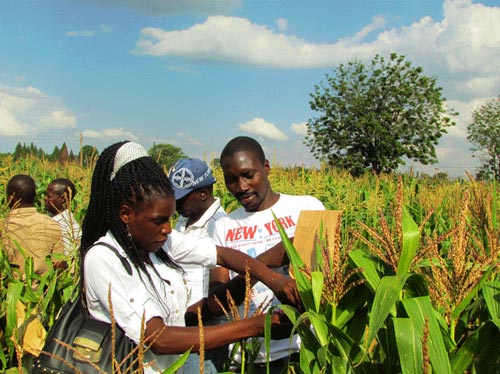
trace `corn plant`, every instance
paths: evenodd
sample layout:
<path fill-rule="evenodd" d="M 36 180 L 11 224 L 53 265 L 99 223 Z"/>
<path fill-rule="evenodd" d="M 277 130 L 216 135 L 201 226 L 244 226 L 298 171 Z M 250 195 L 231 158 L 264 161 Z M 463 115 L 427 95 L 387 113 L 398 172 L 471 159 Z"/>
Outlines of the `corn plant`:
<path fill-rule="evenodd" d="M 431 221 L 432 211 L 425 213 L 419 227 L 410 213 L 413 207 L 403 204 L 403 186 L 400 178 L 395 192 L 392 207 L 387 213 L 380 210 L 378 224 L 373 228 L 359 221 L 358 229 L 350 230 L 351 240 L 343 245 L 337 245 L 329 259 L 323 255 L 329 252 L 317 247 L 319 261 L 316 269 L 306 269 L 296 250 L 281 228 L 281 234 L 293 267 L 300 270 L 294 272 L 305 311 L 301 312 L 284 304 L 283 309 L 301 336 L 300 367 L 302 373 L 496 373 L 500 372 L 500 356 L 497 342 L 500 335 L 500 287 L 498 271 L 498 229 L 496 200 L 476 185 L 471 185 L 477 199 L 470 202 L 468 192 L 463 195 L 460 214 L 454 226 L 447 232 L 430 231 L 426 225 Z M 478 222 L 478 211 L 484 214 Z"/>

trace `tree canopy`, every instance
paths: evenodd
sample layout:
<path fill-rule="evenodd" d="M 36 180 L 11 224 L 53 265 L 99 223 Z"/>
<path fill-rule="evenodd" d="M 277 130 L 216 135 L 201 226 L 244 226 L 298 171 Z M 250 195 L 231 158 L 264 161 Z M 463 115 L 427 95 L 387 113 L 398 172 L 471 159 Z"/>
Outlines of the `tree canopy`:
<path fill-rule="evenodd" d="M 377 54 L 368 66 L 357 60 L 339 66 L 333 69 L 333 75 L 326 75 L 326 84 L 322 82 L 315 87 L 310 104 L 312 110 L 321 113 L 308 121 L 308 133 L 305 141 L 316 158 L 327 162 L 332 166 L 347 169 L 354 175 L 359 175 L 369 170 L 379 173 L 392 171 L 405 164 L 405 157 L 426 164 L 437 162 L 435 151 L 435 146 L 447 127 L 455 124 L 448 115 L 457 114 L 452 111 L 447 113 L 441 92 L 442 88 L 436 86 L 436 78 L 424 76 L 422 67 L 414 67 L 401 55 L 393 53 L 388 60 Z"/>
<path fill-rule="evenodd" d="M 467 139 L 473 144 L 472 151 L 479 153 L 482 164 L 477 176 L 482 179 L 491 179 L 500 180 L 500 94 L 498 98 L 490 100 L 477 109 L 472 112 L 472 118 L 471 122 L 468 126 L 468 135 Z"/>
<path fill-rule="evenodd" d="M 182 150 L 182 149 L 173 145 L 169 144 L 154 144 L 148 151 L 149 155 L 156 161 L 160 164 L 164 166 L 168 169 L 179 159 L 188 157 Z"/>
<path fill-rule="evenodd" d="M 96 147 L 94 146 L 88 145 L 84 145 L 81 149 L 81 150 L 78 156 L 79 161 L 81 165 L 87 167 L 91 165 L 94 165 L 99 155 L 99 153 Z"/>

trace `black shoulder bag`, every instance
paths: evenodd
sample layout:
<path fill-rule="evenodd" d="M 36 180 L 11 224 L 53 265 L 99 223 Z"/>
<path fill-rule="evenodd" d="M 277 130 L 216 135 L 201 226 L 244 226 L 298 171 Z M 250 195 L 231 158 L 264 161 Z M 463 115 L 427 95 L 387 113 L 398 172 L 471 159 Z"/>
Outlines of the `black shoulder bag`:
<path fill-rule="evenodd" d="M 115 366 L 119 365 L 121 372 L 134 372 L 138 368 L 136 344 L 131 340 L 119 326 L 115 324 L 115 335 L 112 339 L 112 324 L 96 320 L 90 317 L 81 293 L 80 292 L 74 301 L 70 300 L 65 304 L 46 338 L 45 344 L 40 354 L 34 361 L 32 374 L 46 374 L 51 373 L 70 374 L 77 373 L 94 374 L 107 372 L 111 374 L 118 371 L 113 369 L 113 357 L 112 344 L 114 340 L 114 358 Z M 133 272 L 130 263 L 118 253 L 115 248 L 103 242 L 98 243 L 111 249 L 120 259 L 130 276 Z"/>

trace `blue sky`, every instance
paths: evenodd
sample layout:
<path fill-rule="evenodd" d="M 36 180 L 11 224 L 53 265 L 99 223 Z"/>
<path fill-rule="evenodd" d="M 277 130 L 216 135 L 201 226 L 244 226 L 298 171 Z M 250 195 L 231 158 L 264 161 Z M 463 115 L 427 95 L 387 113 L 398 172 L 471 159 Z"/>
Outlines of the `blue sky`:
<path fill-rule="evenodd" d="M 424 67 L 424 74 L 436 76 L 450 107 L 458 111 L 457 124 L 441 140 L 437 150 L 439 164 L 425 167 L 408 161 L 407 167 L 430 173 L 443 171 L 453 175 L 463 175 L 466 170 L 474 172 L 480 160 L 471 157 L 466 136 L 471 111 L 500 94 L 500 0 L 473 1 L 469 0 L 319 0 L 311 1 L 279 0 L 149 0 L 47 0 L 0 1 L 0 152 L 12 152 L 17 142 L 34 143 L 49 152 L 64 142 L 77 154 L 81 135 L 85 144 L 95 145 L 99 150 L 119 140 L 135 140 L 148 148 L 155 143 L 169 143 L 180 147 L 189 156 L 210 159 L 218 156 L 226 142 L 236 135 L 252 135 L 261 142 L 271 163 L 285 165 L 318 165 L 303 142 L 306 122 L 317 115 L 309 106 L 311 92 L 335 66 L 356 59 L 369 62 L 376 54 L 401 53 L 415 65 Z"/>

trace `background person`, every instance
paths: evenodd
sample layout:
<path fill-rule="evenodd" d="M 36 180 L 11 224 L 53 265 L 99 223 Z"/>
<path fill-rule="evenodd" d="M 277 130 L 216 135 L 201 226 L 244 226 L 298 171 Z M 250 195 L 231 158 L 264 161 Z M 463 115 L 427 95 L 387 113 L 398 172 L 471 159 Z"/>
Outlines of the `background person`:
<path fill-rule="evenodd" d="M 81 232 L 80 226 L 71 211 L 71 203 L 77 192 L 74 184 L 69 179 L 63 178 L 57 178 L 48 184 L 44 197 L 45 207 L 52 219 L 60 225 L 65 246 L 65 254 L 68 255 L 73 254 L 80 244 Z"/>
<path fill-rule="evenodd" d="M 170 223 L 175 210 L 174 192 L 167 176 L 160 167 L 139 144 L 131 142 L 119 142 L 105 149 L 97 161 L 92 178 L 90 201 L 82 227 L 82 268 L 85 292 L 88 308 L 92 317 L 107 322 L 111 322 L 108 288 L 111 289 L 114 319 L 132 340 L 139 344 L 143 317 L 145 321 L 144 332 L 146 338 L 157 336 L 144 357 L 146 373 L 158 373 L 169 367 L 177 356 L 192 347 L 195 353 L 200 349 L 198 326 L 186 327 L 185 322 L 200 307 L 204 315 L 219 312 L 214 301 L 207 298 L 187 308 L 188 297 L 182 274 L 182 269 L 174 260 L 187 263 L 192 262 L 211 267 L 217 263 L 242 273 L 249 267 L 251 275 L 271 286 L 279 294 L 285 294 L 293 302 L 298 302 L 297 290 L 289 280 L 275 273 L 259 262 L 235 250 L 215 245 L 210 238 L 196 238 L 171 230 Z M 204 345 L 207 350 L 245 338 L 263 334 L 265 317 L 262 315 L 222 325 L 204 327 Z M 115 247 L 132 264 L 133 275 L 128 274 L 115 254 L 107 247 L 97 244 L 101 240 Z M 279 315 L 272 315 L 273 323 L 279 323 Z"/>
<path fill-rule="evenodd" d="M 251 137 L 241 136 L 228 141 L 221 154 L 220 161 L 227 189 L 242 206 L 215 222 L 215 240 L 220 245 L 231 247 L 258 259 L 282 274 L 288 274 L 288 260 L 273 216 L 273 212 L 281 223 L 289 237 L 293 238 L 299 215 L 302 210 L 325 210 L 323 204 L 313 196 L 295 196 L 278 193 L 273 191 L 268 178 L 270 166 L 259 143 Z M 272 362 L 271 371 L 278 373 L 286 367 L 289 354 L 299 351 L 298 336 L 294 336 L 290 344 L 290 339 L 271 340 L 270 358 Z M 251 311 L 267 300 L 273 300 L 270 306 L 279 304 L 272 291 L 261 282 L 257 282 L 252 288 Z M 211 285 L 223 284 L 237 275 L 221 267 L 211 270 Z M 266 355 L 264 342 L 261 338 L 261 346 L 255 362 L 264 364 Z M 267 368 L 263 365 L 257 368 L 257 372 L 265 373 Z M 244 279 L 240 277 L 240 282 L 244 285 Z M 293 360 L 298 359 L 292 355 Z"/>
<path fill-rule="evenodd" d="M 35 206 L 36 188 L 35 181 L 30 176 L 23 174 L 14 175 L 8 182 L 6 192 L 7 201 L 10 211 L 2 223 L 0 232 L 9 262 L 19 268 L 21 277 L 25 277 L 25 262 L 27 255 L 33 258 L 34 273 L 41 275 L 47 271 L 46 256 L 63 253 L 64 248 L 61 230 L 58 224 L 48 216 L 38 212 Z M 54 265 L 57 268 L 66 268 L 66 262 L 53 259 Z"/>

